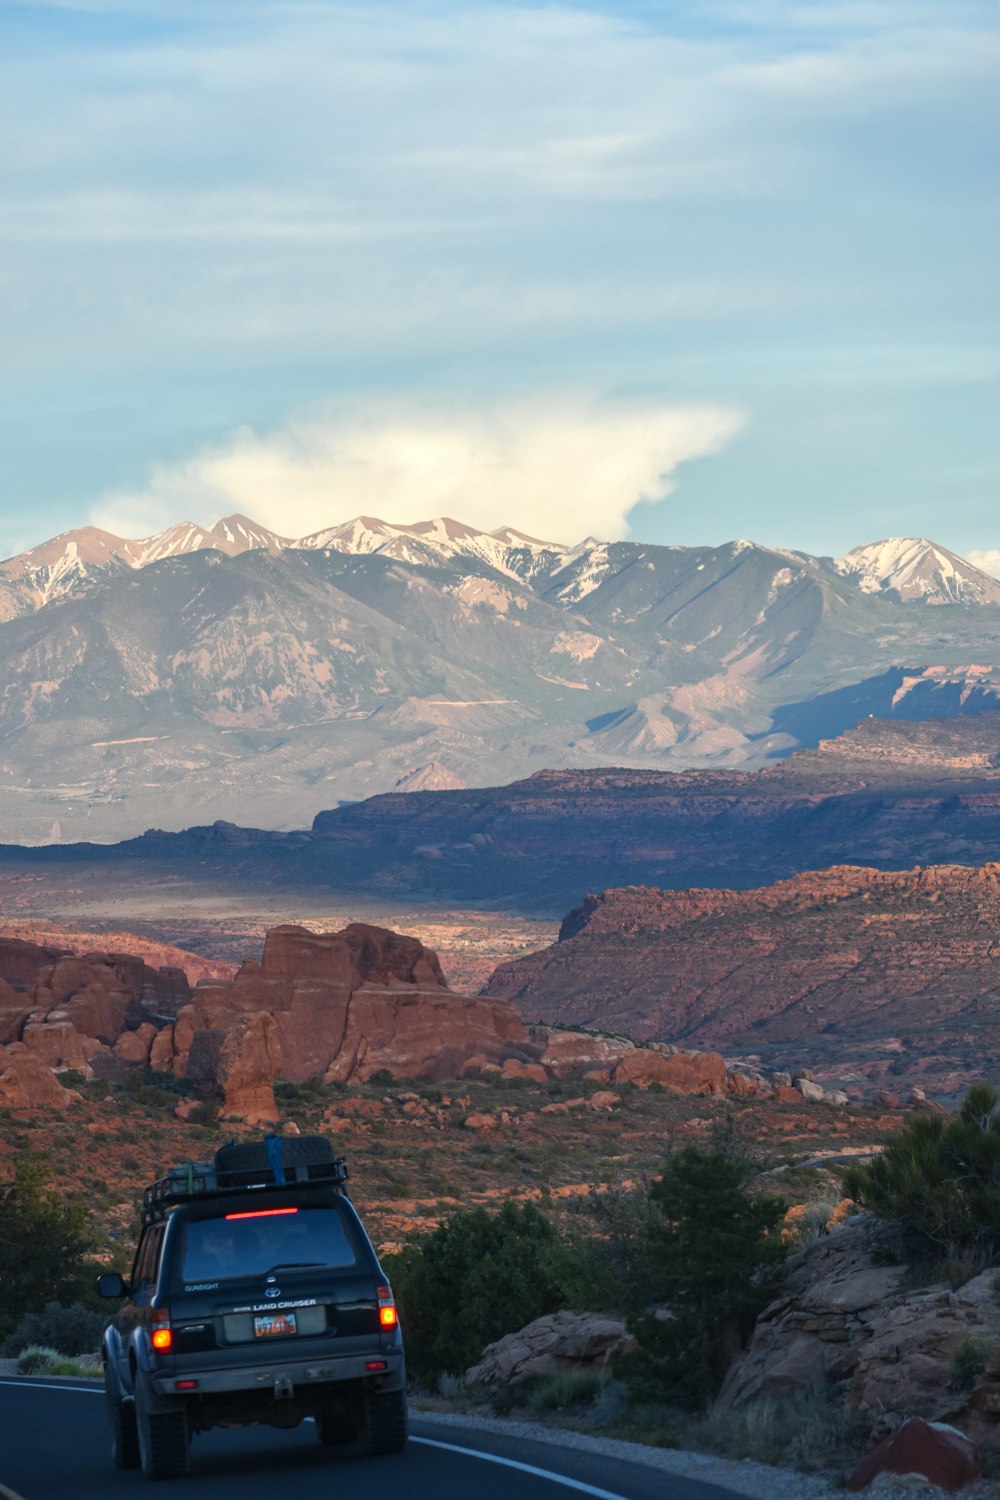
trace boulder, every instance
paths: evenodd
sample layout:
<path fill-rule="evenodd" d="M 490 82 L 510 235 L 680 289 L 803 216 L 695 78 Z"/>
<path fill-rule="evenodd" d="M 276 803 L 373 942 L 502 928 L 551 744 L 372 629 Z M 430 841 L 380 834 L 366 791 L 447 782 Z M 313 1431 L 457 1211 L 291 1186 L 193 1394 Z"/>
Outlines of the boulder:
<path fill-rule="evenodd" d="M 803 1074 L 794 1079 L 794 1086 L 805 1100 L 809 1102 L 822 1102 L 825 1098 L 825 1092 L 822 1086 L 818 1084 Z"/>
<path fill-rule="evenodd" d="M 135 1031 L 125 1031 L 112 1049 L 115 1056 L 124 1063 L 130 1066 L 147 1066 L 149 1062 L 149 1055 L 151 1036 L 143 1034 L 147 1027 L 142 1027 Z M 150 1026 L 149 1030 L 155 1035 L 155 1028 Z"/>
<path fill-rule="evenodd" d="M 508 1057 L 502 1063 L 501 1072 L 504 1077 L 514 1077 L 528 1079 L 540 1082 L 546 1082 L 550 1076 L 545 1066 L 537 1062 L 526 1062 L 516 1058 Z"/>
<path fill-rule="evenodd" d="M 979 1471 L 978 1452 L 975 1444 L 955 1427 L 942 1423 L 930 1423 L 914 1416 L 881 1441 L 877 1448 L 860 1463 L 848 1481 L 846 1488 L 854 1493 L 866 1488 L 881 1474 L 920 1475 L 941 1490 L 956 1491 L 975 1480 Z"/>
<path fill-rule="evenodd" d="M 612 1077 L 616 1086 L 630 1081 L 644 1088 L 655 1082 L 674 1092 L 688 1094 L 722 1094 L 726 1091 L 727 1073 L 725 1061 L 720 1054 L 712 1052 L 687 1053 L 677 1052 L 667 1055 L 657 1051 L 636 1048 L 628 1054 L 615 1066 Z"/>
<path fill-rule="evenodd" d="M 22 1031 L 22 1041 L 49 1069 L 74 1068 L 90 1077 L 90 1059 L 101 1045 L 91 1037 L 82 1034 L 67 1020 L 27 1024 Z"/>
<path fill-rule="evenodd" d="M 534 1320 L 523 1328 L 487 1346 L 479 1362 L 466 1372 L 466 1382 L 496 1388 L 531 1373 L 548 1373 L 602 1371 L 623 1355 L 632 1352 L 638 1345 L 621 1320 L 595 1313 L 577 1313 L 564 1310 Z"/>
<path fill-rule="evenodd" d="M 493 1115 L 483 1112 L 473 1112 L 466 1116 L 463 1121 L 464 1128 L 477 1132 L 491 1131 L 496 1128 L 497 1120 Z"/>
<path fill-rule="evenodd" d="M 0 1105 L 6 1108 L 31 1109 L 62 1108 L 69 1104 L 81 1101 L 81 1096 L 75 1091 L 64 1088 L 42 1058 L 23 1043 L 14 1043 L 0 1049 Z"/>

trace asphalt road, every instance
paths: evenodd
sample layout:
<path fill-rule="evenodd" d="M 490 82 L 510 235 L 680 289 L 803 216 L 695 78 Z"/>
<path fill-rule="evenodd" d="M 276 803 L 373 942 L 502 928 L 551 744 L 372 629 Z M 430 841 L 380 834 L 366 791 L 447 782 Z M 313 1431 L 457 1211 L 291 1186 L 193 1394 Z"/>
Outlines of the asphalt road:
<path fill-rule="evenodd" d="M 295 1500 L 328 1500 L 337 1490 L 356 1500 L 383 1500 L 395 1494 L 406 1500 L 443 1500 L 467 1496 L 489 1500 L 569 1500 L 582 1495 L 597 1500 L 732 1500 L 732 1492 L 697 1480 L 679 1478 L 648 1467 L 544 1444 L 463 1431 L 418 1416 L 411 1422 L 411 1440 L 404 1455 L 371 1459 L 350 1458 L 319 1446 L 310 1422 L 290 1432 L 261 1427 L 238 1430 L 214 1430 L 193 1440 L 191 1474 L 187 1480 L 158 1482 L 149 1494 L 159 1500 L 181 1500 L 267 1500 L 294 1495 Z M 136 1471 L 118 1471 L 111 1466 L 102 1390 L 96 1387 L 0 1379 L 0 1500 L 102 1500 L 146 1493 L 146 1483 Z"/>

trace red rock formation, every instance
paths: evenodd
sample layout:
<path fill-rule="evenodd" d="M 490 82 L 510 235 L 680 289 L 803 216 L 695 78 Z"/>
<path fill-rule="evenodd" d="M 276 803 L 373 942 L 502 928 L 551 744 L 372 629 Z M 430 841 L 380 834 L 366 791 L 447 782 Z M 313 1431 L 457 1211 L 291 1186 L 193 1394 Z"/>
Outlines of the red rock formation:
<path fill-rule="evenodd" d="M 217 1082 L 224 1095 L 223 1116 L 241 1118 L 249 1123 L 275 1123 L 279 1117 L 272 1087 L 281 1070 L 282 1058 L 275 1018 L 266 1012 L 258 1012 L 239 1019 L 227 1033 L 218 1053 Z"/>
<path fill-rule="evenodd" d="M 80 1094 L 62 1087 L 45 1061 L 23 1043 L 13 1043 L 0 1049 L 0 1102 L 4 1107 L 21 1109 L 60 1108 L 80 1100 Z"/>
<path fill-rule="evenodd" d="M 704 1052 L 691 1055 L 676 1053 L 666 1056 L 659 1052 L 636 1049 L 623 1058 L 614 1069 L 613 1080 L 616 1084 L 633 1082 L 645 1087 L 655 1082 L 674 1092 L 689 1094 L 721 1094 L 727 1091 L 727 1069 L 723 1057 L 719 1053 Z"/>
<path fill-rule="evenodd" d="M 821 1044 L 825 1079 L 866 1077 L 882 1087 L 903 1075 L 949 1093 L 1000 1065 L 1000 1016 L 994 1003 L 999 973 L 996 934 L 1000 926 L 1000 863 L 980 867 L 937 866 L 900 872 L 838 866 L 751 890 L 620 888 L 590 897 L 565 919 L 557 944 L 499 967 L 484 993 L 514 1001 L 529 1019 L 583 1025 L 697 1046 L 782 1055 L 779 1050 Z"/>
<path fill-rule="evenodd" d="M 178 1014 L 174 1030 L 175 1072 L 203 1081 L 215 1064 L 209 1060 L 210 1036 L 217 1050 L 225 1033 L 242 1017 L 265 1010 L 275 1018 L 284 1077 L 296 1082 L 318 1074 L 332 1080 L 365 1079 L 382 1067 L 401 1076 L 456 1077 L 476 1062 L 500 1066 L 507 1056 L 531 1063 L 538 1056 L 515 1008 L 502 1002 L 464 997 L 448 991 L 435 954 L 414 939 L 364 924 L 353 924 L 339 933 L 320 935 L 290 925 L 267 933 L 262 964 L 246 961 L 230 984 L 200 984 L 191 1003 Z"/>

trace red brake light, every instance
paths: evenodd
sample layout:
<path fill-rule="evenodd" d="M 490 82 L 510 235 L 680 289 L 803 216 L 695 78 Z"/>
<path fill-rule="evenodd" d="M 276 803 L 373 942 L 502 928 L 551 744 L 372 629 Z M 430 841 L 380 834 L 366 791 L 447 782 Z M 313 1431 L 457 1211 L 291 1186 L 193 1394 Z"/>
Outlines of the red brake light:
<path fill-rule="evenodd" d="M 154 1349 L 161 1353 L 170 1351 L 172 1344 L 172 1330 L 168 1327 L 157 1327 L 152 1331 L 151 1340 Z"/>
<path fill-rule="evenodd" d="M 297 1207 L 285 1207 L 272 1209 L 231 1213 L 225 1215 L 226 1220 L 239 1220 L 260 1217 L 295 1214 L 299 1211 Z"/>
<path fill-rule="evenodd" d="M 392 1292 L 389 1286 L 382 1285 L 377 1288 L 379 1320 L 381 1329 L 392 1329 L 396 1327 L 398 1322 L 398 1316 Z"/>

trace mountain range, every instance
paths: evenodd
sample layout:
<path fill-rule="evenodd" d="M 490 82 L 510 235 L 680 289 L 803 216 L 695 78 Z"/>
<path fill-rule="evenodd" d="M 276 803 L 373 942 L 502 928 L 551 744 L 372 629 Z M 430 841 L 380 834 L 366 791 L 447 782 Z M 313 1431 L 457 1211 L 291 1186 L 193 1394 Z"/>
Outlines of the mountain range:
<path fill-rule="evenodd" d="M 384 791 L 501 783 L 550 767 L 755 767 L 851 727 L 871 714 L 911 719 L 978 712 L 1000 705 L 1000 583 L 948 550 L 924 539 L 896 539 L 861 547 L 836 560 L 742 542 L 699 548 L 588 540 L 570 548 L 503 528 L 487 533 L 446 518 L 403 527 L 364 517 L 297 539 L 283 538 L 239 515 L 205 528 L 187 522 L 139 542 L 83 527 L 0 564 L 0 821 L 8 841 L 111 840 L 145 829 L 221 819 L 286 829 L 308 825 L 317 811 Z"/>

